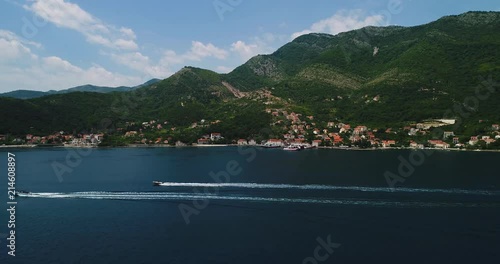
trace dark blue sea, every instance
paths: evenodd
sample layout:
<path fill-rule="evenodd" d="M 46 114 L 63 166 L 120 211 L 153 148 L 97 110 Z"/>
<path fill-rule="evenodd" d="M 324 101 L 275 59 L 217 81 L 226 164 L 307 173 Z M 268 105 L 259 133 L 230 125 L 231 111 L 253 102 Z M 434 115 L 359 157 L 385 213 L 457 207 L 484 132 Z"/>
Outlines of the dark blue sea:
<path fill-rule="evenodd" d="M 0 243 L 0 263 L 290 263 L 500 263 L 500 153 L 476 152 L 438 152 L 426 154 L 400 150 L 381 151 L 307 150 L 299 152 L 286 152 L 282 150 L 227 147 L 202 148 L 157 148 L 77 149 L 52 148 L 42 149 L 0 149 L 0 201 L 2 205 L 0 224 L 0 233 L 8 233 L 7 155 L 9 151 L 16 155 L 16 188 L 31 192 L 16 198 L 15 258 L 8 255 L 7 238 L 3 236 Z M 386 178 L 387 174 L 398 180 L 391 185 Z M 153 186 L 152 181 L 165 182 L 160 186 Z"/>

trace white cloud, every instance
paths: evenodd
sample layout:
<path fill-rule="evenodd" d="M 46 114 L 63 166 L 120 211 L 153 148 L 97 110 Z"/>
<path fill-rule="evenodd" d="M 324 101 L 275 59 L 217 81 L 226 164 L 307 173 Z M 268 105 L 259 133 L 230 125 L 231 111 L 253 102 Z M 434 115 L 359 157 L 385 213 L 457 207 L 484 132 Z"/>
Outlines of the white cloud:
<path fill-rule="evenodd" d="M 110 54 L 111 58 L 117 63 L 128 67 L 129 68 L 142 73 L 143 74 L 155 78 L 165 78 L 173 73 L 170 69 L 170 65 L 161 59 L 158 63 L 152 62 L 150 58 L 138 52 L 133 53 L 115 54 Z"/>
<path fill-rule="evenodd" d="M 0 29 L 0 38 L 2 38 L 9 41 L 13 41 L 19 43 L 21 43 L 25 45 L 34 47 L 39 48 L 40 48 L 43 46 L 39 43 L 35 42 L 24 39 L 18 36 L 12 32 L 5 30 Z"/>
<path fill-rule="evenodd" d="M 24 6 L 24 8 L 59 27 L 71 29 L 79 32 L 85 36 L 88 42 L 104 46 L 109 48 L 121 50 L 135 50 L 139 47 L 135 42 L 136 35 L 131 29 L 123 27 L 119 29 L 113 26 L 104 23 L 81 8 L 76 4 L 67 2 L 64 0 L 34 0 Z"/>
<path fill-rule="evenodd" d="M 31 44 L 23 43 L 17 35 L 8 31 L 0 30 L 0 82 L 3 92 L 20 89 L 26 89 L 44 91 L 53 89 L 57 90 L 85 84 L 90 84 L 106 86 L 136 85 L 145 80 L 136 76 L 128 76 L 111 72 L 98 65 L 94 65 L 86 69 L 76 66 L 65 60 L 56 56 L 41 57 L 36 54 L 28 47 Z"/>
<path fill-rule="evenodd" d="M 297 37 L 305 34 L 314 33 L 327 33 L 335 35 L 339 33 L 361 28 L 367 26 L 381 26 L 385 25 L 384 19 L 384 15 L 376 15 L 366 16 L 362 10 L 342 10 L 339 11 L 331 17 L 317 22 L 315 23 L 309 28 L 292 34 L 291 39 L 295 39 Z"/>
<path fill-rule="evenodd" d="M 42 47 L 39 43 L 32 42 L 24 40 L 15 34 L 9 31 L 4 30 L 0 30 L 0 63 L 6 63 L 10 61 L 18 61 L 24 58 L 30 59 L 35 59 L 38 57 L 32 53 L 30 47 Z"/>
<path fill-rule="evenodd" d="M 204 44 L 198 41 L 194 41 L 193 40 L 191 49 L 186 55 L 185 53 L 185 58 L 188 60 L 198 61 L 206 57 L 214 57 L 218 59 L 223 60 L 228 56 L 228 52 L 224 50 L 217 47 L 210 43 L 206 44 Z"/>
<path fill-rule="evenodd" d="M 234 68 L 223 66 L 217 66 L 216 69 L 217 72 L 222 73 L 227 73 L 231 72 Z"/>
<path fill-rule="evenodd" d="M 120 32 L 124 34 L 126 36 L 131 39 L 136 39 L 136 37 L 135 33 L 132 29 L 123 27 L 121 27 L 120 30 Z"/>
<path fill-rule="evenodd" d="M 272 53 L 278 47 L 286 43 L 288 39 L 288 35 L 278 35 L 270 33 L 265 33 L 259 36 L 251 38 L 248 43 L 242 40 L 239 40 L 231 44 L 231 51 L 239 55 L 242 61 L 246 61 L 251 58 L 257 55 L 261 54 L 265 54 Z"/>
<path fill-rule="evenodd" d="M 127 50 L 136 50 L 138 49 L 138 45 L 132 40 L 118 39 L 114 41 L 113 45 L 118 48 L 120 49 Z"/>
<path fill-rule="evenodd" d="M 115 54 L 109 54 L 114 61 L 119 64 L 147 75 L 156 78 L 165 78 L 169 76 L 173 73 L 173 67 L 192 61 L 201 61 L 202 59 L 211 57 L 220 60 L 225 60 L 229 54 L 226 50 L 219 48 L 210 43 L 206 44 L 198 41 L 193 41 L 190 49 L 183 54 L 179 54 L 172 50 L 168 50 L 164 51 L 158 60 L 154 61 L 148 57 L 139 52 Z"/>
<path fill-rule="evenodd" d="M 231 46 L 231 51 L 235 52 L 245 61 L 258 54 L 261 50 L 261 48 L 256 44 L 255 43 L 251 44 L 247 44 L 243 41 L 239 40 L 240 41 L 234 42 Z"/>

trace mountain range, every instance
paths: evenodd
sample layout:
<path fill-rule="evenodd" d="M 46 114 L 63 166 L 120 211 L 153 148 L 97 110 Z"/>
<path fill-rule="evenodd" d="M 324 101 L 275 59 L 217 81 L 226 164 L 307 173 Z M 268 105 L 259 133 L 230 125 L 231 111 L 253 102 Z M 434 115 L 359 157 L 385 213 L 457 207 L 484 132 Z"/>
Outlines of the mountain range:
<path fill-rule="evenodd" d="M 314 117 L 315 122 L 339 121 L 378 127 L 387 127 L 436 118 L 448 118 L 463 119 L 463 130 L 481 120 L 500 121 L 500 94 L 492 92 L 478 98 L 478 85 L 484 84 L 486 80 L 499 80 L 500 74 L 500 12 L 470 12 L 462 14 L 444 17 L 428 24 L 411 27 L 390 26 L 386 27 L 368 27 L 334 35 L 314 33 L 301 36 L 268 55 L 257 55 L 228 74 L 219 74 L 208 70 L 191 67 L 186 67 L 165 80 L 150 83 L 138 88 L 122 88 L 123 92 L 109 93 L 95 93 L 111 90 L 107 88 L 84 88 L 83 92 L 71 90 L 24 100 L 12 98 L 0 98 L 0 110 L 2 114 L 0 125 L 0 133 L 20 134 L 25 133 L 49 133 L 59 130 L 73 131 L 97 129 L 103 120 L 119 125 L 129 121 L 166 120 L 172 124 L 185 127 L 201 120 L 218 120 L 210 129 L 227 133 L 234 137 L 249 136 L 269 127 L 273 121 L 270 112 L 279 109 Z"/>
<path fill-rule="evenodd" d="M 0 93 L 0 97 L 7 97 L 19 99 L 28 99 L 37 98 L 49 95 L 58 94 L 64 94 L 74 92 L 91 92 L 100 93 L 121 92 L 132 91 L 139 88 L 151 85 L 162 80 L 155 78 L 148 81 L 143 84 L 137 86 L 129 87 L 126 86 L 114 87 L 96 86 L 88 84 L 58 91 L 54 90 L 50 90 L 45 92 L 41 91 L 23 90 L 17 90 L 9 92 L 4 93 Z"/>

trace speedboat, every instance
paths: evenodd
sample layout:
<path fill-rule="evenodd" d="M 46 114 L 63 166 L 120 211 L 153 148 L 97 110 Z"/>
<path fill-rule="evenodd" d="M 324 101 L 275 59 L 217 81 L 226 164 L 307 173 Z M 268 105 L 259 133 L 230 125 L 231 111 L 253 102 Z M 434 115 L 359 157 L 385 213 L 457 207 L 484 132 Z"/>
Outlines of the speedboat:
<path fill-rule="evenodd" d="M 159 186 L 163 183 L 158 181 L 153 181 L 153 186 Z"/>
<path fill-rule="evenodd" d="M 15 196 L 17 197 L 27 195 L 32 193 L 27 191 L 21 190 L 16 190 L 15 192 Z"/>

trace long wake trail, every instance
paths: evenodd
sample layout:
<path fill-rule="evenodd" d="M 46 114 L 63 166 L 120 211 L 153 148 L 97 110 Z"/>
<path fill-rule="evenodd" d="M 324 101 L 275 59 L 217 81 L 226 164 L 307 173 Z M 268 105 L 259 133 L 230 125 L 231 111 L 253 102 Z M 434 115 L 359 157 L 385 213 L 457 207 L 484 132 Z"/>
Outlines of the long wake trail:
<path fill-rule="evenodd" d="M 166 200 L 183 201 L 208 200 L 271 203 L 291 203 L 314 204 L 349 205 L 379 206 L 386 207 L 482 207 L 489 206 L 500 207 L 500 191 L 452 189 L 431 189 L 397 188 L 369 187 L 351 186 L 307 185 L 273 184 L 241 183 L 182 183 L 166 182 L 161 184 L 163 188 L 159 187 L 159 191 L 127 192 L 80 192 L 58 193 L 28 193 L 18 194 L 22 197 L 54 199 L 83 199 L 106 200 Z M 434 193 L 447 195 L 474 196 L 493 198 L 493 202 L 484 203 L 476 201 L 472 202 L 450 201 L 424 201 L 401 199 L 393 197 L 382 199 L 378 196 L 385 193 L 414 193 L 421 196 L 427 193 Z M 297 190 L 302 196 L 285 195 L 285 197 L 265 196 L 256 196 L 251 190 L 266 190 L 266 189 L 289 190 Z M 355 194 L 365 193 L 364 197 L 339 195 L 338 191 L 348 191 Z M 314 195 L 314 190 L 328 191 L 328 197 Z M 218 192 L 218 189 L 230 188 L 232 192 Z M 186 187 L 192 187 L 194 192 L 185 192 Z M 199 188 L 204 188 L 203 193 Z M 366 197 L 367 192 L 370 196 Z"/>

